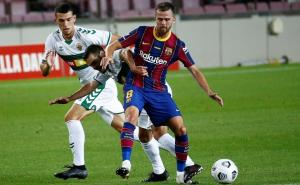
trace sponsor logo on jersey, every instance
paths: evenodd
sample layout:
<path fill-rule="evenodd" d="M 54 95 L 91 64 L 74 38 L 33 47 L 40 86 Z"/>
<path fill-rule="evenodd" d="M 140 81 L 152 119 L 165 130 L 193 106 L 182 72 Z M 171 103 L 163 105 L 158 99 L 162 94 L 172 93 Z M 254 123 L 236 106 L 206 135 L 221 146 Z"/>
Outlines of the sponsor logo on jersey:
<path fill-rule="evenodd" d="M 173 49 L 169 47 L 166 47 L 165 50 L 165 55 L 172 55 Z"/>
<path fill-rule="evenodd" d="M 167 63 L 167 61 L 159 58 L 160 57 L 155 57 L 151 56 L 148 52 L 148 54 L 143 52 L 144 51 L 140 51 L 139 55 L 143 58 L 144 61 L 155 64 L 161 64 L 166 65 Z"/>
<path fill-rule="evenodd" d="M 64 50 L 63 46 L 59 46 L 58 49 L 58 51 L 62 52 Z"/>

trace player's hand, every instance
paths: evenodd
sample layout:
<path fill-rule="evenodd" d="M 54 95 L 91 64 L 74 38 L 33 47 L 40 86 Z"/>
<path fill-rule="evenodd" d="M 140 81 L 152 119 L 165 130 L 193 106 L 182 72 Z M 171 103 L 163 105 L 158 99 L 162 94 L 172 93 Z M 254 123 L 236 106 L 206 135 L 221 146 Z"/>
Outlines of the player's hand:
<path fill-rule="evenodd" d="M 40 68 L 42 72 L 43 77 L 44 76 L 48 76 L 50 73 L 51 69 L 54 64 L 55 59 L 56 55 L 56 52 L 51 50 L 52 51 L 47 52 L 46 57 L 46 61 L 44 61 L 40 64 Z"/>
<path fill-rule="evenodd" d="M 133 70 L 133 72 L 139 75 L 143 76 L 147 76 L 148 78 L 148 74 L 147 67 L 145 66 L 136 66 Z"/>
<path fill-rule="evenodd" d="M 221 107 L 224 105 L 224 102 L 222 98 L 216 93 L 213 93 L 209 95 L 209 97 L 216 101 Z"/>
<path fill-rule="evenodd" d="M 105 71 L 106 70 L 108 65 L 112 63 L 113 63 L 113 59 L 110 57 L 104 57 L 101 59 L 100 66 L 103 71 Z"/>
<path fill-rule="evenodd" d="M 40 65 L 40 69 L 42 73 L 43 76 L 45 77 L 49 75 L 51 67 L 48 63 L 49 62 L 42 62 Z"/>
<path fill-rule="evenodd" d="M 49 105 L 56 104 L 66 104 L 71 101 L 70 100 L 68 97 L 60 97 L 49 101 Z"/>

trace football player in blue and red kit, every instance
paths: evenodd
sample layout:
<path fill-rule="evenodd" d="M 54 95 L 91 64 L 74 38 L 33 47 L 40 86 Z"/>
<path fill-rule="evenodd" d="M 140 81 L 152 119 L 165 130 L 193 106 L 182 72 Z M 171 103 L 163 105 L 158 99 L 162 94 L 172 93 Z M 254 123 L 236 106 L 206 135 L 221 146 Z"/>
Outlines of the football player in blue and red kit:
<path fill-rule="evenodd" d="M 120 137 L 121 141 L 122 155 L 123 160 L 121 168 L 117 169 L 116 173 L 123 177 L 128 176 L 131 166 L 130 160 L 133 143 L 133 133 L 135 129 L 140 112 L 144 108 L 147 112 L 151 120 L 155 126 L 167 125 L 172 130 L 175 135 L 175 148 L 177 163 L 176 183 L 192 183 L 193 176 L 199 173 L 203 168 L 199 165 L 195 165 L 191 168 L 186 167 L 186 160 L 188 153 L 189 145 L 187 132 L 180 111 L 168 92 L 165 84 L 168 66 L 177 61 L 181 61 L 186 68 L 190 71 L 194 78 L 209 97 L 216 101 L 219 105 L 223 106 L 223 101 L 221 97 L 211 90 L 202 72 L 196 66 L 184 42 L 179 39 L 171 30 L 172 26 L 175 20 L 173 3 L 164 2 L 157 5 L 155 12 L 156 25 L 154 27 L 148 26 L 141 26 L 131 32 L 127 35 L 109 45 L 106 49 L 106 56 L 101 61 L 101 65 L 104 69 L 108 64 L 112 62 L 112 55 L 115 50 L 133 45 L 135 46 L 134 56 L 135 65 L 147 67 L 148 76 L 144 76 L 129 72 L 126 79 L 126 83 L 124 87 L 124 97 L 125 121 Z M 140 134 L 146 134 L 145 131 L 140 129 Z"/>

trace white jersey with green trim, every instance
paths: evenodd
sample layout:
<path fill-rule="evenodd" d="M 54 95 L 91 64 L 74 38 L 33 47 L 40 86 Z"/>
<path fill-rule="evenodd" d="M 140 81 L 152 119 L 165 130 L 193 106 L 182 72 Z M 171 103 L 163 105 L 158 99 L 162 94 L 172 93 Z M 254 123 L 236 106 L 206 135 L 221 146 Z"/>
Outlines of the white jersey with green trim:
<path fill-rule="evenodd" d="M 45 44 L 45 50 L 43 60 L 45 60 L 48 52 L 53 51 L 61 57 L 74 71 L 77 75 L 82 85 L 83 85 L 91 81 L 98 72 L 92 68 L 87 65 L 83 58 L 86 48 L 92 44 L 100 45 L 104 47 L 110 43 L 112 34 L 110 32 L 101 30 L 82 28 L 84 27 L 75 26 L 75 32 L 72 40 L 65 40 L 62 35 L 60 28 L 50 34 L 47 38 Z"/>
<path fill-rule="evenodd" d="M 119 73 L 122 67 L 122 62 L 120 56 L 122 50 L 120 49 L 121 50 L 117 50 L 113 53 L 113 57 L 112 58 L 114 62 L 108 65 L 108 69 L 104 73 L 100 72 L 94 77 L 94 81 L 95 80 L 100 83 L 103 84 L 110 78 L 117 80 L 118 73 Z"/>

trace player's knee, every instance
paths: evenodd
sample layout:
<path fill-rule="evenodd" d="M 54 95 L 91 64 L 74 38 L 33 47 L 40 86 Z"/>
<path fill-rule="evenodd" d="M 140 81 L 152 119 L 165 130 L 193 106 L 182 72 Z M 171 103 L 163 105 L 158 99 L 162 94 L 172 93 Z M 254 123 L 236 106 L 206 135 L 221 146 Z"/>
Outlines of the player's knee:
<path fill-rule="evenodd" d="M 186 127 L 183 125 L 177 129 L 176 128 L 176 132 L 175 135 L 178 136 L 186 135 L 187 131 L 186 132 Z"/>
<path fill-rule="evenodd" d="M 162 136 L 168 132 L 168 128 L 165 126 L 159 126 L 161 127 L 156 127 L 152 129 L 154 138 L 157 140 Z"/>
<path fill-rule="evenodd" d="M 138 109 L 134 108 L 128 108 L 130 109 L 126 109 L 125 116 L 125 121 L 129 122 L 134 124 L 137 123 L 138 118 L 139 114 Z"/>
<path fill-rule="evenodd" d="M 64 121 L 67 122 L 71 120 L 80 120 L 80 117 L 76 115 L 67 113 L 64 117 Z"/>
<path fill-rule="evenodd" d="M 119 120 L 115 120 L 115 118 L 111 123 L 111 125 L 116 131 L 121 132 L 123 127 L 123 121 Z"/>

